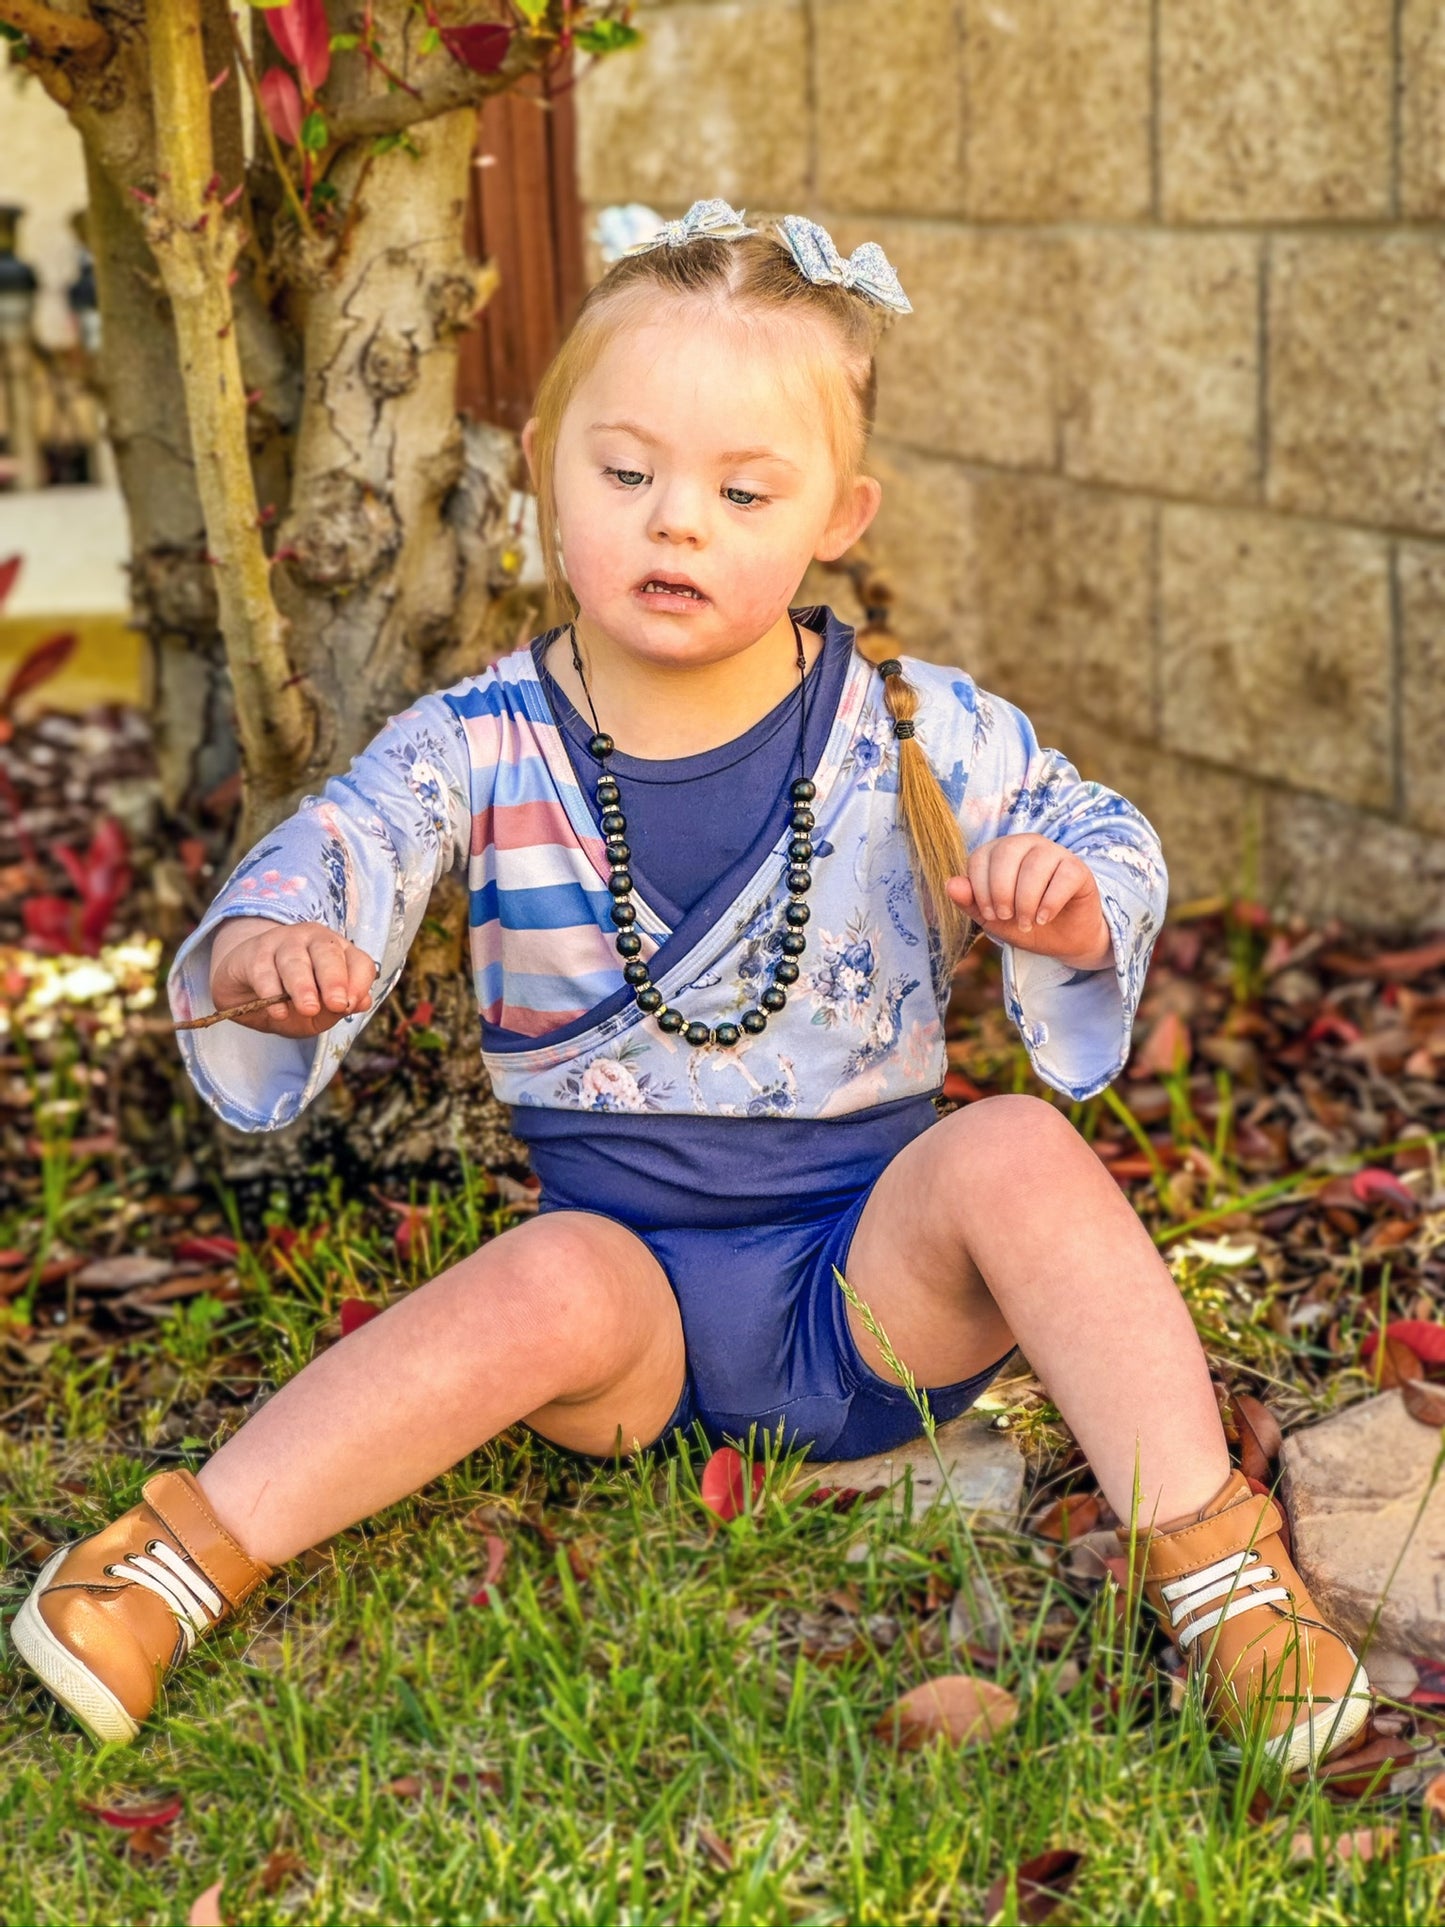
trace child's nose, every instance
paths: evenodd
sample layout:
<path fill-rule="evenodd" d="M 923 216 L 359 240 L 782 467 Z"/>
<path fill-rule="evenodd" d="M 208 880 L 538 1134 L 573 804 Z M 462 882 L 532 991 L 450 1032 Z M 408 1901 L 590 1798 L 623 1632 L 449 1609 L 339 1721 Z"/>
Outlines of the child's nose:
<path fill-rule="evenodd" d="M 657 541 L 698 545 L 706 538 L 705 514 L 700 493 L 683 486 L 675 486 L 654 495 L 648 530 L 650 536 Z"/>

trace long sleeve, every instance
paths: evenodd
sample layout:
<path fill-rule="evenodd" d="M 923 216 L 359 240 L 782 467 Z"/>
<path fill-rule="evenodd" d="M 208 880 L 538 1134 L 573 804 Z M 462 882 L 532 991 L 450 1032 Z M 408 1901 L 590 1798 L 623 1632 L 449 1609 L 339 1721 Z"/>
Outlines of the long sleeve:
<path fill-rule="evenodd" d="M 1114 950 L 1113 969 L 1073 971 L 1058 960 L 1003 944 L 1004 1001 L 1040 1078 L 1076 1100 L 1091 1097 L 1115 1079 L 1128 1059 L 1134 1019 L 1152 949 L 1165 915 L 1168 875 L 1158 835 L 1146 818 L 1120 794 L 1097 782 L 1085 782 L 1060 750 L 1041 747 L 1027 716 L 1005 700 L 976 688 L 973 748 L 961 817 L 968 850 L 1010 833 L 1045 835 L 1083 860 L 1096 878 Z"/>
<path fill-rule="evenodd" d="M 229 916 L 265 916 L 284 923 L 316 922 L 338 931 L 379 964 L 371 1012 L 349 1016 L 315 1039 L 287 1039 L 228 1023 L 176 1035 L 188 1070 L 201 1095 L 225 1121 L 245 1131 L 275 1130 L 291 1123 L 333 1076 L 341 1060 L 397 980 L 435 884 L 446 871 L 464 865 L 470 848 L 473 805 L 471 760 L 462 724 L 444 697 L 433 694 L 390 720 L 344 774 L 331 779 L 245 856 L 178 953 L 167 982 L 172 1011 L 177 1020 L 207 1014 L 214 1008 L 209 989 L 212 942 L 217 926 Z"/>

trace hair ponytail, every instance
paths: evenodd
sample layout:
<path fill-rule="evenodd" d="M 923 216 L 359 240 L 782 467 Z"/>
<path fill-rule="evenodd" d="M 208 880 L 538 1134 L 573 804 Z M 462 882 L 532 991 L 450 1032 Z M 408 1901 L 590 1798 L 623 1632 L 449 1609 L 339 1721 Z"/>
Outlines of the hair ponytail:
<path fill-rule="evenodd" d="M 864 609 L 864 622 L 856 637 L 858 648 L 868 661 L 891 670 L 884 680 L 886 706 L 894 724 L 898 747 L 899 811 L 909 839 L 926 908 L 938 931 L 943 953 L 950 970 L 984 932 L 950 897 L 945 886 L 950 878 L 967 874 L 967 850 L 961 827 L 912 725 L 919 706 L 918 692 L 896 665 L 899 645 L 890 625 L 891 591 L 867 560 L 857 559 L 840 567 L 851 579 Z"/>

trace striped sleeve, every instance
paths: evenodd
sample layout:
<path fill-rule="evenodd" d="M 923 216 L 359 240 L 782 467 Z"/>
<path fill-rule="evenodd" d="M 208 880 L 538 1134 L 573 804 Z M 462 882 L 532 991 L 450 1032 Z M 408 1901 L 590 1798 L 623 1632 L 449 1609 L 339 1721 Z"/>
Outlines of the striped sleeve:
<path fill-rule="evenodd" d="M 439 877 L 467 865 L 475 814 L 486 806 L 489 772 L 475 770 L 452 692 L 427 697 L 390 720 L 344 774 L 331 779 L 244 857 L 177 954 L 168 982 L 172 1012 L 178 1020 L 211 1012 L 210 961 L 214 930 L 228 916 L 258 916 L 288 923 L 315 922 L 337 931 L 374 959 L 379 968 L 371 1011 L 346 1018 L 316 1039 L 286 1039 L 227 1023 L 177 1036 L 187 1068 L 202 1096 L 225 1121 L 244 1131 L 275 1130 L 291 1123 L 329 1081 L 354 1040 L 394 986 Z"/>

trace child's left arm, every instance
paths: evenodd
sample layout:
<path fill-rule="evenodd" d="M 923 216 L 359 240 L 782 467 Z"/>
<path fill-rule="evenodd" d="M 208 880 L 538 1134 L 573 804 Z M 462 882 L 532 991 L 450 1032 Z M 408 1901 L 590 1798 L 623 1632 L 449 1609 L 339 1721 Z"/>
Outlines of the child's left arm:
<path fill-rule="evenodd" d="M 1096 782 L 1085 782 L 1061 751 L 1041 747 L 1026 715 L 1003 699 L 978 690 L 974 745 L 961 815 L 969 858 L 967 874 L 949 887 L 957 902 L 1002 946 L 1006 1006 L 1043 1081 L 1078 1100 L 1093 1095 L 1116 1077 L 1128 1058 L 1135 1010 L 1167 902 L 1167 872 L 1159 839 L 1150 822 L 1120 794 Z"/>

